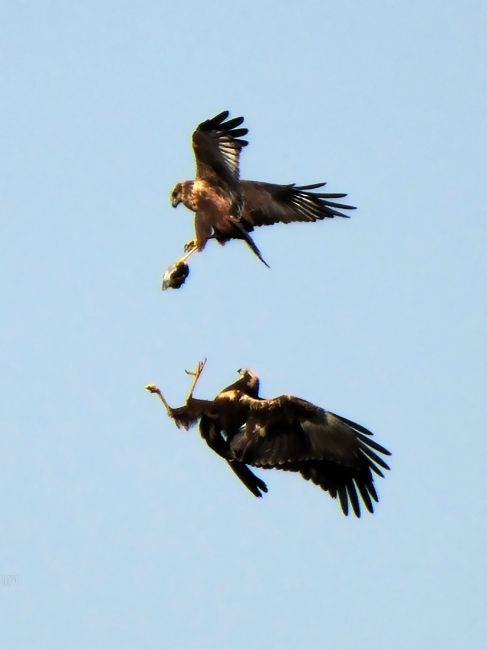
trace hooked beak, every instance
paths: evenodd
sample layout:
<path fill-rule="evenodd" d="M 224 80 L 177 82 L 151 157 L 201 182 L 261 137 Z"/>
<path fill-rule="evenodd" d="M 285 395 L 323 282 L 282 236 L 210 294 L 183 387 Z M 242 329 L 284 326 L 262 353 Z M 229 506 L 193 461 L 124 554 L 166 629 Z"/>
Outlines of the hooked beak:
<path fill-rule="evenodd" d="M 175 208 L 178 206 L 181 201 L 178 197 L 172 197 L 171 200 L 172 207 Z"/>

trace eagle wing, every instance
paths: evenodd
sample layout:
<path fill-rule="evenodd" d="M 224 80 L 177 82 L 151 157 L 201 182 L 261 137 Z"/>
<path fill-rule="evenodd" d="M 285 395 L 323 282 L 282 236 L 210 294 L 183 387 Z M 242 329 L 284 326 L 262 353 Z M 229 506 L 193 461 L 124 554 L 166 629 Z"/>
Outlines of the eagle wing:
<path fill-rule="evenodd" d="M 368 511 L 373 512 L 373 502 L 378 500 L 373 481 L 373 473 L 383 476 L 381 469 L 390 469 L 378 454 L 390 455 L 386 449 L 371 439 L 372 433 L 360 425 L 293 396 L 286 395 L 270 400 L 254 400 L 248 398 L 249 415 L 237 434 L 231 440 L 230 447 L 234 456 L 238 461 L 259 467 L 280 469 L 300 472 L 303 477 L 317 484 L 334 498 L 338 496 L 344 514 L 348 514 L 350 503 L 356 515 L 360 516 L 360 496 Z"/>
<path fill-rule="evenodd" d="M 270 225 L 280 222 L 284 223 L 299 222 L 312 222 L 336 216 L 345 217 L 350 216 L 340 211 L 355 209 L 354 206 L 333 202 L 328 199 L 342 198 L 348 195 L 341 193 L 326 193 L 309 191 L 325 186 L 325 182 L 300 187 L 295 184 L 282 185 L 253 181 L 241 180 L 240 185 L 243 201 L 241 220 L 250 232 L 254 226 Z"/>
<path fill-rule="evenodd" d="M 238 187 L 239 175 L 239 160 L 241 149 L 249 143 L 240 138 L 248 133 L 248 128 L 238 128 L 244 120 L 243 116 L 227 120 L 230 111 L 224 111 L 216 116 L 203 122 L 197 127 L 192 136 L 193 148 L 196 161 L 197 179 L 204 180 L 214 185 L 226 186 L 231 190 L 236 191 Z"/>

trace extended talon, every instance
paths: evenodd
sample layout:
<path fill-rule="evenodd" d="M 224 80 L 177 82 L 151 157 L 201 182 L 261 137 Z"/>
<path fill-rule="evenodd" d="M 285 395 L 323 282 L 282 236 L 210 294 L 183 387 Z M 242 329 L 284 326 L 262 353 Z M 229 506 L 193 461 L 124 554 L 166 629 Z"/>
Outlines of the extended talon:
<path fill-rule="evenodd" d="M 194 370 L 185 370 L 185 373 L 191 376 L 199 376 L 201 373 L 206 363 L 207 359 L 206 358 L 202 361 L 198 362 L 197 368 Z"/>
<path fill-rule="evenodd" d="M 191 386 L 186 398 L 186 402 L 191 399 L 196 385 L 203 370 L 206 364 L 207 359 L 205 358 L 204 360 L 199 362 L 197 366 L 196 370 L 192 371 L 185 370 L 186 373 L 194 378 Z"/>
<path fill-rule="evenodd" d="M 168 267 L 165 272 L 162 280 L 161 289 L 164 290 L 171 288 L 178 289 L 183 285 L 189 273 L 189 267 L 185 262 L 195 253 L 201 251 L 203 247 L 199 247 L 196 239 L 187 241 L 184 247 L 185 254 L 179 259 Z"/>
<path fill-rule="evenodd" d="M 173 410 L 168 403 L 164 397 L 158 386 L 154 384 L 149 384 L 145 386 L 145 389 L 149 392 L 153 394 L 157 394 L 166 409 L 168 415 L 172 416 Z"/>
<path fill-rule="evenodd" d="M 187 253 L 192 250 L 197 248 L 196 241 L 197 240 L 193 239 L 191 240 L 190 240 L 184 244 L 184 252 Z"/>
<path fill-rule="evenodd" d="M 195 240 L 191 240 L 191 241 L 186 243 L 184 247 L 185 253 L 182 257 L 175 262 L 173 266 L 177 267 L 184 264 L 194 253 L 198 252 L 198 248 L 197 248 Z"/>

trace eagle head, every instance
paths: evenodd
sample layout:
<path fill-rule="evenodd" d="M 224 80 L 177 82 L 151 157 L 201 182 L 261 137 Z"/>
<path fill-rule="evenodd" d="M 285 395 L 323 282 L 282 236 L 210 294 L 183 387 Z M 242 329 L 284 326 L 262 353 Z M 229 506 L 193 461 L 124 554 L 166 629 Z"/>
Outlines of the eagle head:
<path fill-rule="evenodd" d="M 183 187 L 183 183 L 177 183 L 174 187 L 171 194 L 171 203 L 173 208 L 176 208 L 182 200 Z"/>
<path fill-rule="evenodd" d="M 171 195 L 171 203 L 173 207 L 177 207 L 181 202 L 190 210 L 196 211 L 196 207 L 194 203 L 193 191 L 194 181 L 185 181 L 176 184 L 173 189 Z"/>
<path fill-rule="evenodd" d="M 259 379 L 255 372 L 249 369 L 245 368 L 240 368 L 238 372 L 243 382 L 248 390 L 250 394 L 256 397 L 258 395 L 259 387 Z"/>

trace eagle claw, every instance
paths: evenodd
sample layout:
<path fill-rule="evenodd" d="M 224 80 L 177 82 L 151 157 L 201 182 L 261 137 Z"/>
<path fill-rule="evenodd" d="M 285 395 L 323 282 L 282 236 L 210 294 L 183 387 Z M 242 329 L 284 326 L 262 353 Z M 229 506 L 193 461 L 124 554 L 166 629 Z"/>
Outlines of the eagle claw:
<path fill-rule="evenodd" d="M 184 252 L 186 252 L 186 253 L 196 248 L 196 240 L 192 239 L 185 243 L 184 248 Z"/>

